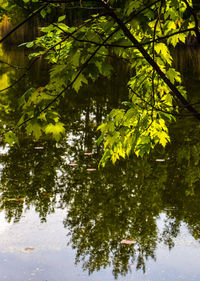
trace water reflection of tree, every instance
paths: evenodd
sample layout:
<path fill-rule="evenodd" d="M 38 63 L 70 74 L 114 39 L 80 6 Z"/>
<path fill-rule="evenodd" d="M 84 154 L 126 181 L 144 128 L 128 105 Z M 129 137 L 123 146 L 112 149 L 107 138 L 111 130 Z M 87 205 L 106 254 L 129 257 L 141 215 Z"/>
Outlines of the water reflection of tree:
<path fill-rule="evenodd" d="M 68 192 L 63 198 L 63 202 L 66 201 L 66 205 L 71 202 L 68 215 L 64 223 L 70 229 L 72 236 L 72 244 L 77 250 L 77 262 L 83 259 L 84 268 L 89 270 L 89 272 L 100 269 L 101 266 L 107 266 L 111 263 L 113 266 L 113 273 L 116 278 L 118 274 L 127 274 L 129 264 L 137 260 L 137 268 L 141 268 L 145 269 L 145 259 L 149 257 L 155 258 L 154 253 L 156 247 L 157 233 L 157 229 L 155 219 L 159 214 L 162 204 L 159 200 L 160 196 L 159 191 L 163 186 L 163 181 L 166 180 L 165 175 L 155 176 L 155 186 L 150 180 L 152 172 L 152 168 L 147 159 L 141 162 L 133 160 L 130 166 L 125 163 L 120 166 L 108 168 L 102 172 L 96 172 L 92 175 L 88 174 L 85 175 L 85 171 L 82 171 L 82 176 L 80 170 L 74 171 L 76 180 L 70 184 Z M 130 238 L 137 241 L 136 247 L 119 244 L 123 238 Z M 64 176 L 63 180 L 69 182 L 72 181 Z M 66 173 L 65 175 L 71 176 Z"/>
<path fill-rule="evenodd" d="M 88 270 L 90 273 L 103 267 L 112 266 L 114 276 L 125 275 L 130 269 L 130 264 L 135 264 L 136 268 L 145 270 L 145 264 L 147 259 L 151 258 L 156 259 L 155 252 L 159 238 L 172 249 L 173 239 L 179 234 L 181 222 L 185 222 L 195 239 L 200 239 L 200 213 L 199 208 L 200 196 L 198 187 L 200 178 L 200 157 L 199 126 L 195 122 L 192 127 L 185 122 L 171 129 L 171 134 L 173 142 L 166 151 L 156 151 L 143 159 L 137 159 L 133 158 L 128 161 L 123 161 L 115 166 L 108 166 L 103 170 L 89 172 L 86 168 L 97 168 L 100 155 L 95 143 L 97 136 L 96 128 L 114 103 L 115 107 L 123 98 L 120 87 L 120 80 L 117 84 L 114 76 L 108 87 L 107 80 L 101 80 L 97 86 L 92 84 L 79 95 L 71 93 L 60 105 L 59 111 L 66 126 L 67 135 L 58 146 L 46 138 L 37 143 L 28 138 L 20 138 L 20 145 L 11 147 L 7 154 L 1 156 L 1 162 L 3 166 L 0 191 L 1 210 L 5 210 L 7 220 L 19 221 L 24 210 L 33 206 L 39 214 L 41 221 L 45 221 L 47 214 L 53 213 L 58 206 L 69 211 L 63 225 L 69 229 L 71 237 L 71 244 L 77 251 L 76 262 L 82 261 L 84 269 Z M 11 109 L 15 108 L 16 98 L 20 96 L 22 90 L 21 85 L 8 92 Z M 161 238 L 157 228 L 156 220 L 162 212 L 166 212 L 166 223 Z M 126 237 L 137 241 L 135 245 L 124 245 L 119 242 Z M 13 111 L 13 120 L 6 119 L 6 115 L 2 116 L 5 123 L 12 125 L 17 113 Z M 68 165 L 71 161 L 76 162 L 78 166 L 72 167 Z M 83 154 L 94 150 L 94 155 L 88 156 Z M 164 162 L 156 162 L 156 158 L 164 158 Z M 29 75 L 25 81 L 29 84 L 32 79 Z M 42 147 L 45 149 L 35 149 L 35 147 Z M 107 85 L 108 91 L 104 91 Z"/>
<path fill-rule="evenodd" d="M 73 176 L 74 181 L 70 177 L 70 173 L 63 173 L 63 181 L 70 182 L 68 190 L 62 202 L 66 201 L 66 206 L 70 203 L 70 207 L 68 215 L 64 223 L 70 230 L 72 246 L 77 250 L 77 257 L 76 262 L 82 261 L 84 268 L 92 272 L 108 265 L 112 264 L 115 278 L 120 274 L 125 274 L 128 272 L 129 264 L 135 261 L 136 267 L 145 269 L 145 260 L 149 258 L 155 258 L 155 253 L 158 237 L 158 231 L 156 225 L 156 219 L 161 212 L 165 211 L 167 216 L 165 227 L 161 236 L 161 240 L 171 248 L 174 246 L 173 238 L 177 237 L 179 233 L 181 223 L 185 222 L 195 239 L 200 239 L 199 224 L 200 215 L 199 206 L 200 195 L 198 190 L 199 180 L 199 163 L 197 159 L 200 155 L 189 154 L 199 143 L 198 137 L 194 137 L 190 144 L 181 146 L 175 146 L 174 150 L 169 151 L 166 162 L 156 162 L 148 158 L 141 160 L 132 159 L 130 162 L 123 163 L 114 167 L 107 167 L 103 172 L 99 172 L 99 174 L 85 175 L 85 171 L 75 170 Z M 120 244 L 120 241 L 125 238 L 130 238 L 137 241 L 135 247 Z M 192 174 L 189 172 L 195 169 L 195 182 Z M 183 137 L 187 139 L 187 134 Z M 185 133 L 183 129 L 181 134 Z"/>
<path fill-rule="evenodd" d="M 58 151 L 62 154 L 61 149 L 56 149 L 55 143 L 47 142 L 43 142 L 44 149 L 40 150 L 33 149 L 39 144 L 35 143 L 28 143 L 28 140 L 22 140 L 20 143 L 20 147 L 14 147 L 10 148 L 9 154 L 1 156 L 1 163 L 5 163 L 5 166 L 2 172 L 1 183 L 1 209 L 4 209 L 6 214 L 6 218 L 9 222 L 12 218 L 16 222 L 20 220 L 24 208 L 28 209 L 32 206 L 34 206 L 37 213 L 39 213 L 41 220 L 45 220 L 47 215 L 48 214 L 54 212 L 56 201 L 56 196 L 58 192 L 55 182 L 57 177 L 56 170 L 59 166 L 61 161 Z"/>
<path fill-rule="evenodd" d="M 200 198 L 199 184 L 200 182 L 200 144 L 198 134 L 199 136 L 199 124 L 195 122 L 191 125 L 191 121 L 179 122 L 179 126 L 176 125 L 172 128 L 171 133 L 173 141 L 173 148 L 172 146 L 169 152 L 168 171 L 168 184 L 170 188 L 166 188 L 162 195 L 167 210 L 167 215 L 171 223 L 169 223 L 168 231 L 169 236 L 176 237 L 178 234 L 181 222 L 185 222 L 192 236 L 196 239 L 200 240 L 200 226 L 199 222 L 200 216 L 200 211 L 198 207 Z"/>
<path fill-rule="evenodd" d="M 68 145 L 66 140 L 57 147 L 54 143 L 47 140 L 39 143 L 33 143 L 29 140 L 21 140 L 20 147 L 12 147 L 8 154 L 1 157 L 1 162 L 5 165 L 2 172 L 1 199 L 1 209 L 5 209 L 7 219 L 18 221 L 24 208 L 34 207 L 43 221 L 48 214 L 54 212 L 57 203 L 60 208 L 69 209 L 64 224 L 69 230 L 71 237 L 71 244 L 77 251 L 76 262 L 82 261 L 84 269 L 88 270 L 90 273 L 103 267 L 112 266 L 114 276 L 125 275 L 130 269 L 130 264 L 135 264 L 137 268 L 145 269 L 145 261 L 150 258 L 156 259 L 155 252 L 160 237 L 156 224 L 156 220 L 162 211 L 166 211 L 166 223 L 161 238 L 169 247 L 173 247 L 173 238 L 178 235 L 181 222 L 185 222 L 195 239 L 200 239 L 199 223 L 200 219 L 199 205 L 200 197 L 198 188 L 199 180 L 199 154 L 193 152 L 194 148 L 199 146 L 198 134 L 198 127 L 193 126 L 190 130 L 174 128 L 171 133 L 174 139 L 174 143 L 165 154 L 161 151 L 139 160 L 134 158 L 114 166 L 108 166 L 102 170 L 89 172 L 86 168 L 97 168 L 99 157 L 97 152 L 90 156 L 84 155 L 84 151 L 92 147 L 91 139 L 95 139 L 95 132 L 92 120 L 96 120 L 94 116 L 85 126 L 87 118 L 80 119 L 82 115 L 78 110 L 74 115 L 75 121 L 78 116 L 82 130 L 81 132 L 78 125 L 71 126 L 71 131 L 76 137 L 76 129 L 79 138 L 74 138 Z M 135 245 L 124 245 L 119 242 L 126 237 L 137 241 Z M 71 161 L 75 161 L 79 165 L 73 168 L 67 164 Z M 8 200 L 10 198 L 25 198 L 24 202 Z M 157 157 L 161 158 L 165 157 L 166 162 L 159 162 L 155 161 Z M 37 145 L 45 148 L 40 150 L 34 149 Z M 193 169 L 195 173 L 195 181 L 192 175 Z M 87 134 L 83 131 L 87 126 Z M 70 122 L 74 119 L 69 111 L 71 117 Z M 92 112 L 86 112 L 90 117 Z M 88 110 L 93 108 L 92 103 Z"/>

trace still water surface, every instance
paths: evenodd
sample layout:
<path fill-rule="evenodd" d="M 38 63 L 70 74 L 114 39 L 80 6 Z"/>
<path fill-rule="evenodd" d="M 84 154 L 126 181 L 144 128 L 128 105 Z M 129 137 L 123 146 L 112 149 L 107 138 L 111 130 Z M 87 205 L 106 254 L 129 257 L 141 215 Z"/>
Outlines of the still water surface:
<path fill-rule="evenodd" d="M 111 108 L 126 99 L 127 94 L 122 91 L 126 75 L 124 70 L 119 67 L 110 82 L 103 80 L 82 90 L 80 95 L 72 93 L 65 99 L 59 109 L 66 126 L 67 136 L 58 144 L 47 138 L 35 142 L 29 137 L 19 136 L 19 146 L 2 147 L 0 158 L 0 174 L 1 178 L 0 195 L 0 280 L 17 281 L 33 280 L 38 281 L 97 281 L 117 279 L 121 281 L 129 280 L 138 281 L 200 281 L 200 152 L 200 125 L 190 117 L 186 117 L 170 127 L 172 142 L 165 151 L 159 147 L 143 159 L 132 158 L 126 161 L 122 161 L 114 166 L 110 165 L 103 169 L 98 170 L 98 164 L 102 151 L 94 145 L 98 135 L 96 128 Z M 12 126 L 14 120 L 20 117 L 20 112 L 16 111 L 16 101 L 29 86 L 39 87 L 47 82 L 46 67 L 39 61 L 21 83 L 0 96 L 1 102 L 4 106 L 0 114 L 1 118 L 8 126 Z M 184 80 L 192 101 L 197 102 L 200 88 L 199 50 L 180 50 L 175 54 L 177 66 L 184 76 Z M 13 49 L 0 51 L 1 58 L 12 64 L 23 66 L 28 62 L 24 50 L 13 51 Z M 1 65 L 1 88 L 12 84 L 15 76 L 21 74 L 24 70 Z M 120 243 L 124 239 L 131 239 L 135 243 L 130 245 Z"/>

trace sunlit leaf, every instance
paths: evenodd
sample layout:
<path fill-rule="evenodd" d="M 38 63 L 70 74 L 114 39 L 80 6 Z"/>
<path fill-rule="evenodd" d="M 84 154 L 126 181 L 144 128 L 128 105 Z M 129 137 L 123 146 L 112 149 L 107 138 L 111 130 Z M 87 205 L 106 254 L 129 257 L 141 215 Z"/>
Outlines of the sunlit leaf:
<path fill-rule="evenodd" d="M 48 124 L 45 129 L 45 132 L 48 133 L 52 134 L 56 141 L 59 141 L 61 137 L 65 132 L 64 124 L 60 122 L 58 122 L 54 124 Z"/>

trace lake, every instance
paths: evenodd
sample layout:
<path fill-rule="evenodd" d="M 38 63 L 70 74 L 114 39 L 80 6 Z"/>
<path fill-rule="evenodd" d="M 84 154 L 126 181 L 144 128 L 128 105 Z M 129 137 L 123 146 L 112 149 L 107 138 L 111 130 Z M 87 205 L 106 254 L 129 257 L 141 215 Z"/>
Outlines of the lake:
<path fill-rule="evenodd" d="M 126 67 L 116 63 L 116 71 L 111 80 L 101 79 L 95 84 L 91 83 L 87 88 L 83 88 L 79 94 L 69 93 L 59 107 L 59 112 L 66 127 L 66 134 L 58 144 L 47 136 L 35 142 L 30 136 L 19 135 L 19 144 L 11 147 L 1 145 L 0 164 L 0 272 L 1 280 L 16 281 L 34 280 L 39 281 L 98 281 L 125 280 L 144 281 L 200 281 L 200 276 L 200 153 L 200 124 L 184 110 L 181 110 L 182 117 L 170 127 L 171 142 L 165 149 L 158 147 L 143 159 L 132 156 L 129 160 L 119 161 L 115 166 L 110 163 L 105 168 L 97 169 L 103 150 L 95 144 L 99 134 L 96 129 L 111 109 L 127 98 L 127 94 L 123 89 L 126 82 Z M 0 119 L 8 127 L 12 127 L 15 121 L 20 118 L 20 111 L 16 106 L 16 102 L 28 87 L 42 87 L 48 80 L 48 66 L 42 61 L 38 61 L 21 82 L 1 94 L 1 108 Z M 195 104 L 198 100 L 200 85 L 200 51 L 196 49 L 179 49 L 174 54 L 176 67 L 181 71 L 185 85 L 189 94 L 189 100 Z M 23 49 L 3 46 L 0 50 L 0 59 L 8 63 L 0 65 L 0 88 L 9 87 L 23 72 L 28 60 L 27 51 Z M 11 67 L 7 64 L 19 67 Z M 196 109 L 200 108 L 196 103 Z"/>

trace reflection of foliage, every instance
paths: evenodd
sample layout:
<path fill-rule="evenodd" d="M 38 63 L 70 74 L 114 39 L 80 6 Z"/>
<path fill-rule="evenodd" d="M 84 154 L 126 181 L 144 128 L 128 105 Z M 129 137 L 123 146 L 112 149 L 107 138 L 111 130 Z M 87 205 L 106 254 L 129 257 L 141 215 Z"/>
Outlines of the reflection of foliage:
<path fill-rule="evenodd" d="M 16 222 L 20 219 L 24 206 L 23 201 L 21 203 L 20 200 L 25 200 L 26 208 L 29 208 L 32 204 L 38 213 L 39 213 L 42 220 L 45 220 L 48 213 L 53 213 L 56 202 L 56 198 L 57 190 L 55 185 L 56 175 L 56 168 L 59 164 L 57 163 L 60 162 L 59 157 L 58 149 L 56 149 L 55 144 L 48 142 L 42 143 L 46 147 L 42 150 L 35 150 L 33 146 L 38 144 L 27 145 L 25 140 L 20 142 L 20 147 L 12 147 L 9 152 L 9 156 L 2 156 L 2 162 L 6 161 L 6 166 L 2 173 L 1 190 L 1 209 L 5 209 L 7 220 L 10 221 L 13 217 Z M 32 161 L 26 161 L 30 157 Z"/>
<path fill-rule="evenodd" d="M 53 213 L 56 207 L 65 208 L 69 211 L 63 224 L 69 229 L 72 245 L 77 251 L 76 262 L 83 261 L 83 268 L 91 273 L 96 270 L 112 265 L 114 277 L 128 273 L 130 263 L 134 263 L 137 269 L 145 269 L 145 263 L 148 258 L 156 258 L 155 252 L 159 238 L 172 249 L 174 239 L 179 233 L 181 222 L 185 222 L 195 239 L 200 239 L 200 213 L 199 209 L 200 195 L 198 187 L 200 178 L 199 162 L 200 156 L 199 125 L 195 123 L 180 123 L 170 130 L 171 137 L 173 142 L 165 152 L 159 147 L 152 154 L 141 159 L 132 158 L 128 161 L 123 161 L 114 166 L 109 166 L 98 171 L 89 172 L 86 168 L 98 168 L 99 154 L 94 144 L 97 135 L 96 128 L 109 110 L 123 100 L 122 84 L 117 77 L 112 77 L 111 83 L 102 78 L 95 84 L 91 83 L 88 89 L 83 89 L 80 94 L 67 95 L 60 105 L 59 110 L 62 117 L 61 121 L 66 123 L 66 130 L 68 137 L 57 145 L 48 139 L 44 138 L 39 142 L 34 142 L 29 138 L 25 139 L 19 136 L 19 146 L 13 145 L 7 154 L 1 156 L 1 162 L 3 166 L 0 191 L 0 208 L 5 211 L 7 220 L 19 221 L 23 211 L 33 205 L 39 214 L 41 221 L 45 221 L 48 214 Z M 20 89 L 24 86 L 19 84 L 19 88 L 7 92 L 13 114 L 10 120 L 6 114 L 1 113 L 1 117 L 9 126 L 13 124 L 12 120 L 16 117 L 14 110 L 16 102 L 15 97 L 21 94 Z M 156 225 L 156 220 L 162 212 L 166 213 L 165 227 L 160 235 Z M 124 245 L 119 242 L 126 237 L 137 241 L 135 245 Z M 68 166 L 69 162 L 75 162 L 79 165 L 75 167 Z M 30 83 L 34 79 L 28 75 L 26 82 Z M 93 155 L 88 156 L 83 153 L 94 151 Z M 100 86 L 110 89 L 105 93 Z M 154 161 L 159 158 L 166 161 Z M 43 149 L 34 149 L 34 147 L 42 147 Z M 12 80 L 12 74 L 8 75 Z M 123 71 L 125 77 L 127 72 Z M 111 95 L 115 91 L 115 96 Z"/>
<path fill-rule="evenodd" d="M 68 173 L 63 173 L 63 182 L 68 182 L 69 184 L 67 193 L 61 201 L 66 201 L 66 206 L 70 203 L 70 207 L 67 218 L 64 223 L 69 229 L 72 237 L 71 241 L 74 248 L 77 248 L 77 261 L 83 261 L 83 267 L 91 272 L 112 264 L 113 268 L 113 273 L 116 278 L 120 274 L 126 274 L 128 270 L 128 264 L 135 261 L 136 267 L 145 269 L 145 260 L 150 257 L 155 258 L 155 252 L 158 236 L 156 225 L 156 219 L 160 213 L 166 211 L 167 217 L 165 227 L 160 238 L 171 248 L 173 247 L 173 238 L 178 235 L 181 222 L 183 221 L 187 224 L 190 231 L 195 238 L 199 240 L 199 222 L 200 214 L 197 201 L 198 203 L 200 199 L 199 194 L 196 190 L 196 183 L 190 180 L 190 183 L 193 187 L 195 196 L 188 196 L 188 179 L 180 175 L 188 167 L 192 170 L 196 162 L 191 158 L 185 167 L 185 159 L 179 160 L 179 150 L 175 149 L 167 153 L 171 158 L 166 156 L 166 161 L 161 163 L 152 161 L 147 158 L 140 161 L 134 159 L 115 167 L 108 167 L 97 175 L 96 174 L 89 176 L 82 170 L 74 171 L 73 176 L 75 180 L 71 180 L 71 175 Z M 120 245 L 120 241 L 125 238 L 129 238 L 133 239 L 137 242 L 135 246 Z M 192 140 L 198 145 L 198 138 Z M 182 149 L 186 149 L 183 144 Z M 196 176 L 200 176 L 199 172 Z M 187 139 L 186 132 L 184 133 Z"/>
<path fill-rule="evenodd" d="M 68 214 L 64 222 L 69 231 L 73 248 L 77 249 L 76 262 L 83 262 L 83 268 L 91 273 L 103 267 L 112 266 L 114 276 L 125 275 L 130 269 L 129 264 L 135 264 L 136 268 L 145 270 L 145 263 L 148 258 L 154 258 L 159 236 L 171 249 L 173 245 L 173 238 L 177 237 L 182 220 L 186 223 L 191 233 L 196 239 L 200 239 L 200 232 L 199 221 L 200 217 L 199 206 L 200 195 L 197 189 L 197 184 L 190 175 L 183 177 L 184 173 L 195 168 L 198 177 L 198 164 L 192 153 L 188 154 L 192 147 L 200 144 L 194 133 L 199 128 L 194 125 L 191 131 L 176 128 L 171 133 L 176 147 L 170 146 L 165 154 L 161 151 L 139 160 L 135 158 L 119 163 L 115 166 L 110 166 L 98 171 L 89 172 L 86 168 L 96 168 L 99 157 L 97 153 L 89 156 L 83 154 L 84 151 L 92 151 L 94 137 L 94 126 L 93 122 L 95 114 L 94 99 L 90 107 L 85 108 L 80 105 L 73 117 L 71 110 L 64 117 L 70 120 L 69 133 L 73 138 L 69 136 L 68 145 L 64 142 L 60 143 L 58 148 L 52 143 L 46 140 L 31 144 L 30 140 L 21 140 L 19 148 L 15 147 L 11 148 L 8 154 L 0 157 L 5 166 L 2 172 L 1 202 L 1 209 L 5 209 L 7 219 L 18 221 L 24 208 L 28 208 L 33 205 L 44 222 L 47 214 L 54 212 L 57 203 L 61 209 L 67 208 Z M 156 224 L 156 220 L 162 212 L 166 212 L 166 223 L 160 237 Z M 119 242 L 126 237 L 137 241 L 135 245 L 124 245 Z M 190 195 L 187 191 L 189 178 L 195 196 Z M 25 198 L 25 203 L 7 199 L 11 198 Z M 70 102 L 73 109 L 79 100 L 75 98 Z M 79 165 L 73 168 L 67 164 L 71 161 L 75 162 Z M 165 157 L 165 161 L 161 162 L 155 161 L 157 157 L 161 158 Z M 45 149 L 35 150 L 35 146 L 41 146 Z M 77 125 L 77 118 L 80 118 L 80 126 Z M 187 133 L 192 137 L 189 143 Z M 102 112 L 104 108 L 100 107 L 98 112 Z M 59 168 L 59 174 L 55 173 Z M 182 132 L 183 138 L 179 137 Z M 184 144 L 186 139 L 188 145 Z M 87 119 L 82 116 L 89 116 Z"/>
<path fill-rule="evenodd" d="M 151 178 L 152 167 L 147 160 L 142 163 L 135 161 L 130 166 L 125 163 L 121 166 L 111 167 L 98 175 L 86 176 L 83 183 L 84 175 L 79 176 L 81 184 L 77 181 L 69 186 L 69 190 L 63 201 L 72 202 L 65 224 L 72 232 L 72 240 L 74 247 L 78 249 L 77 254 L 77 261 L 83 258 L 85 268 L 91 272 L 98 269 L 103 265 L 107 267 L 111 262 L 114 267 L 113 272 L 116 277 L 119 273 L 124 274 L 128 271 L 129 260 L 131 257 L 133 263 L 137 256 L 137 267 L 144 269 L 145 257 L 154 257 L 154 252 L 156 245 L 157 232 L 156 228 L 155 217 L 159 215 L 160 206 L 159 199 L 159 188 L 161 190 L 166 179 L 165 174 L 155 177 L 155 187 L 150 180 Z M 137 249 L 124 245 L 120 245 L 120 241 L 126 237 L 136 239 L 137 243 Z M 66 181 L 66 177 L 62 180 Z M 109 176 L 112 175 L 112 180 Z"/>

